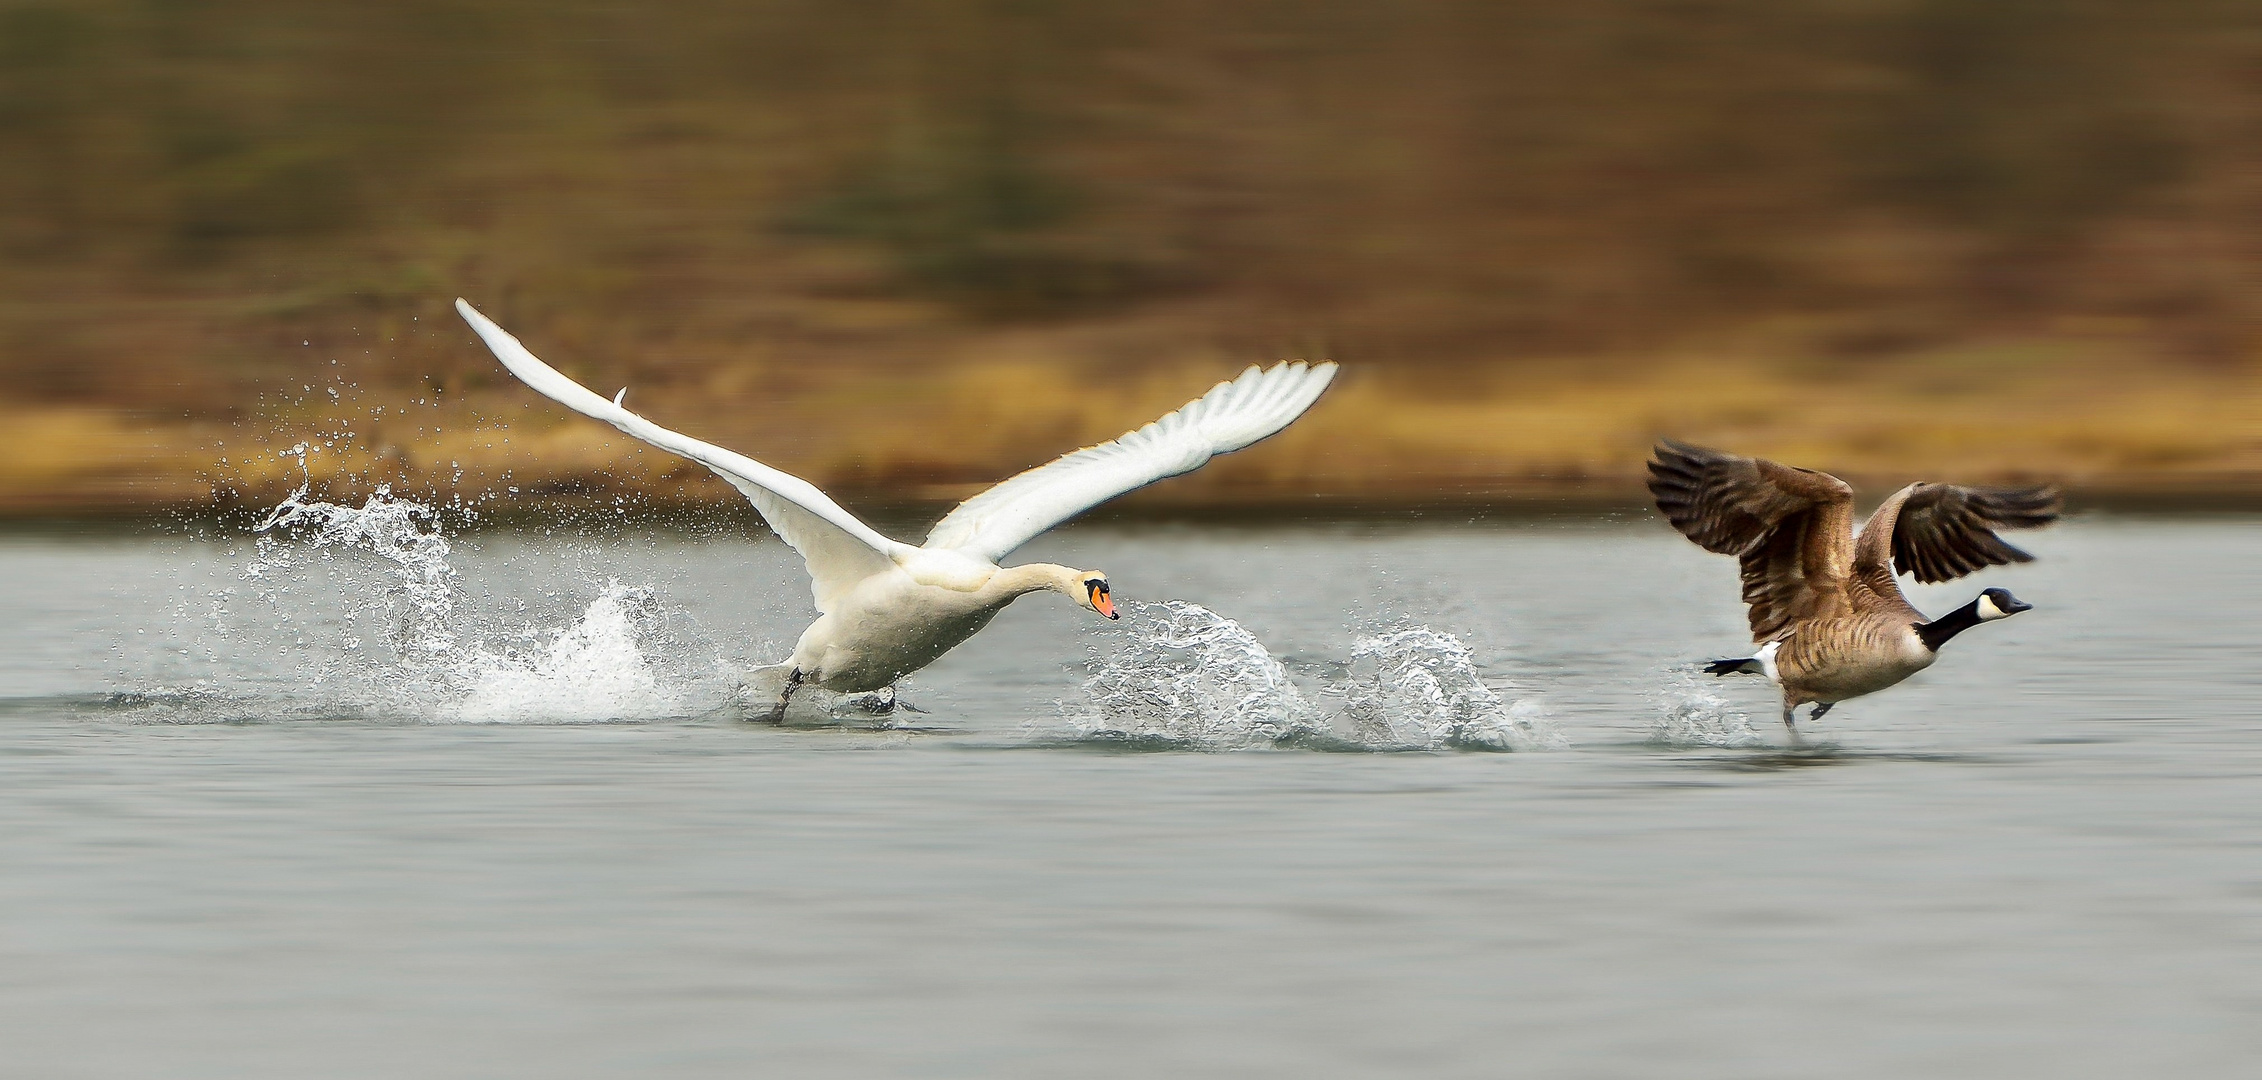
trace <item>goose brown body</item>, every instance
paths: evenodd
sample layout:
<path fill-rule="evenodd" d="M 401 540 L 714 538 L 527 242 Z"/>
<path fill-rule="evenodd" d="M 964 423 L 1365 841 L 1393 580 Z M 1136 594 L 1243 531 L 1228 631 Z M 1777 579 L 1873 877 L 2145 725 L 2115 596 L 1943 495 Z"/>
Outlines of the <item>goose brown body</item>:
<path fill-rule="evenodd" d="M 1914 628 L 1925 621 L 1920 614 L 1901 616 L 1875 611 L 1800 625 L 1782 640 L 1772 659 L 1787 708 L 1809 703 L 1835 702 L 1885 689 L 1930 666 L 1938 656 L 1917 637 Z"/>
<path fill-rule="evenodd" d="M 1661 511 L 1678 530 L 1705 549 L 1739 558 L 1752 638 L 1761 653 L 1751 660 L 1783 690 L 1786 724 L 1797 705 L 1813 703 L 1823 707 L 1895 685 L 1936 661 L 1938 645 L 1963 624 L 1926 634 L 1949 620 L 1930 620 L 1906 600 L 1897 583 L 1897 571 L 1928 583 L 1951 580 L 1987 566 L 2032 561 L 2032 556 L 2000 540 L 1995 529 L 2039 527 L 2057 518 L 2060 498 L 2050 488 L 1988 489 L 1929 483 L 1910 484 L 1892 495 L 1854 532 L 1852 488 L 1839 478 L 1820 472 L 1664 440 L 1652 451 L 1649 486 Z M 1994 615 L 1972 614 L 1974 622 L 2024 608 L 2022 604 Z"/>

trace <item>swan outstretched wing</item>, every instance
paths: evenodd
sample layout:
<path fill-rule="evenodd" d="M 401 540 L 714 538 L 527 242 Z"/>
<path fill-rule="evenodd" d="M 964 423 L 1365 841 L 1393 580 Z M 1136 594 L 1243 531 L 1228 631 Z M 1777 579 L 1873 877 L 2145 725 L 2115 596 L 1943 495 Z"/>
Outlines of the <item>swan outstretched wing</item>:
<path fill-rule="evenodd" d="M 1238 378 L 1218 385 L 1204 396 L 1146 426 L 1109 442 L 1077 451 L 1009 479 L 962 503 L 934 527 L 925 547 L 954 549 L 995 561 L 1050 528 L 1099 503 L 1160 480 L 1194 470 L 1214 456 L 1246 447 L 1282 430 L 1316 402 L 1336 372 L 1336 364 L 1292 362 L 1261 371 L 1253 366 Z"/>
<path fill-rule="evenodd" d="M 456 309 L 509 370 L 534 389 L 577 412 L 608 423 L 641 440 L 704 465 L 743 492 L 777 534 L 805 558 L 818 610 L 829 611 L 833 597 L 865 578 L 894 567 L 893 555 L 917 550 L 877 533 L 806 481 L 723 448 L 664 428 L 581 386 L 534 356 L 514 337 L 459 298 Z"/>

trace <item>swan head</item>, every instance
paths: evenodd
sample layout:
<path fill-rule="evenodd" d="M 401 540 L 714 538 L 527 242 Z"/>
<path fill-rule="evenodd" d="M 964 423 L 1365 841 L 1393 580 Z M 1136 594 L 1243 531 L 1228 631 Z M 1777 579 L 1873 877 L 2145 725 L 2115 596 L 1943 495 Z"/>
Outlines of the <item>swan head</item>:
<path fill-rule="evenodd" d="M 1120 615 L 1111 597 L 1107 575 L 1102 571 L 1085 571 L 1062 565 L 1044 563 L 1023 565 L 1006 569 L 1000 576 L 1006 598 L 1037 591 L 1053 591 L 1069 597 L 1079 606 L 1098 613 L 1110 619 L 1118 619 Z"/>
<path fill-rule="evenodd" d="M 1076 574 L 1075 596 L 1080 605 L 1103 615 L 1112 620 L 1120 618 L 1119 614 L 1111 598 L 1109 582 L 1104 572 L 1096 571 L 1083 571 Z"/>

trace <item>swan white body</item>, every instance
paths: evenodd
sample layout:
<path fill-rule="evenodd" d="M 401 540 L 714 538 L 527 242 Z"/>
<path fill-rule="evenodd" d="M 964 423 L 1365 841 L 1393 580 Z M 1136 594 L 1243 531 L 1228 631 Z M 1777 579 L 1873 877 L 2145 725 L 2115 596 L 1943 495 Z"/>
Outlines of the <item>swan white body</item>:
<path fill-rule="evenodd" d="M 998 566 L 997 561 L 1045 530 L 1117 495 L 1199 467 L 1215 455 L 1246 447 L 1283 429 L 1315 403 L 1335 373 L 1335 364 L 1284 363 L 1264 372 L 1254 368 L 1146 427 L 1014 476 L 960 505 L 935 526 L 922 547 L 905 544 L 875 532 L 808 482 L 733 452 L 662 427 L 622 407 L 625 391 L 608 401 L 553 369 L 460 298 L 456 309 L 511 372 L 545 396 L 653 445 L 703 464 L 744 493 L 771 527 L 804 557 L 820 617 L 803 632 L 790 658 L 776 668 L 785 678 L 773 716 L 780 716 L 795 686 L 807 683 L 844 694 L 884 689 L 974 635 L 1013 599 L 1034 591 L 1059 591 L 1088 609 L 1114 617 L 1106 575 L 1052 564 Z"/>

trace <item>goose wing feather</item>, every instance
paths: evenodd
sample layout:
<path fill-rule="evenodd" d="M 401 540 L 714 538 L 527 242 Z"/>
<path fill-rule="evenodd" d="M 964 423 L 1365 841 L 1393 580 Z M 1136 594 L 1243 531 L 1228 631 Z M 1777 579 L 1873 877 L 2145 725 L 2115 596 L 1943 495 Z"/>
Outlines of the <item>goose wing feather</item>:
<path fill-rule="evenodd" d="M 1291 362 L 1264 371 L 1252 366 L 1236 379 L 1219 384 L 1204 396 L 1144 427 L 1106 443 L 1082 449 L 1008 479 L 959 505 L 933 528 L 925 543 L 929 549 L 953 549 L 997 561 L 1039 534 L 1097 504 L 1152 483 L 1197 469 L 1215 456 L 1249 446 L 1280 431 L 1311 407 L 1333 378 L 1337 365 Z"/>
<path fill-rule="evenodd" d="M 1926 584 L 1950 581 L 1987 567 L 2034 561 L 2032 555 L 2000 539 L 1996 530 L 2039 528 L 2057 520 L 2063 504 L 2054 487 L 1984 488 L 1930 483 L 1911 485 L 1881 506 L 1862 531 L 1863 561 L 1881 561 L 1888 541 L 1892 566 Z"/>
<path fill-rule="evenodd" d="M 572 410 L 612 425 L 631 436 L 704 465 L 742 492 L 776 533 L 804 557 L 818 610 L 829 611 L 833 598 L 866 578 L 894 567 L 894 556 L 917 550 L 876 532 L 806 481 L 736 453 L 658 425 L 589 390 L 538 359 L 514 337 L 460 298 L 456 309 L 507 368 L 529 386 Z"/>
<path fill-rule="evenodd" d="M 1850 564 L 1852 488 L 1832 475 L 1756 458 L 1733 455 L 1668 439 L 1658 442 L 1649 465 L 1649 487 L 1661 511 L 1680 532 L 1709 551 L 1736 556 L 1741 564 L 1743 595 L 1755 641 L 1773 640 L 1801 619 L 1819 615 L 1843 600 Z"/>

